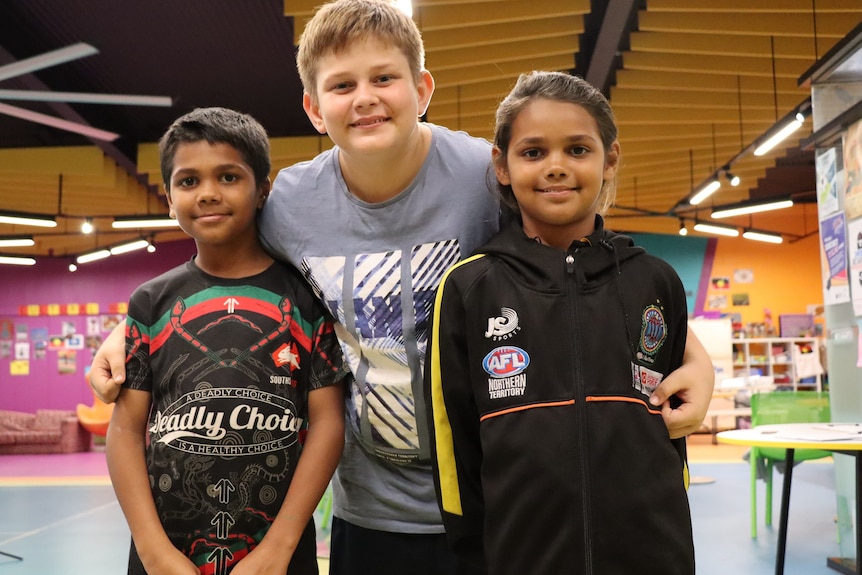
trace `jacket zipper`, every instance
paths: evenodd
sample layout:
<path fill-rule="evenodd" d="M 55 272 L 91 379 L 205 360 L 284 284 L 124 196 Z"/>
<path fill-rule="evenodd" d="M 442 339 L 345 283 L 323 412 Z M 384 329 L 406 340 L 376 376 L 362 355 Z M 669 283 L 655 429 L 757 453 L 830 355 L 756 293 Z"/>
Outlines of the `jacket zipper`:
<path fill-rule="evenodd" d="M 575 257 L 579 251 L 576 247 L 573 253 L 566 253 L 565 263 L 568 279 L 566 283 L 569 299 L 572 303 L 569 307 L 571 316 L 570 320 L 573 327 L 572 334 L 572 344 L 577 353 L 571 354 L 573 364 L 572 369 L 575 376 L 575 392 L 579 447 L 583 460 L 579 466 L 581 477 L 581 507 L 583 511 L 583 533 L 585 550 L 584 563 L 584 574 L 592 574 L 592 551 L 590 527 L 591 523 L 591 513 L 590 509 L 588 461 L 586 455 L 586 431 L 585 427 L 586 409 L 585 392 L 583 382 L 583 372 L 579 367 L 582 362 L 580 357 L 581 349 L 577 344 L 580 340 L 578 316 L 577 295 L 577 276 L 575 272 Z"/>

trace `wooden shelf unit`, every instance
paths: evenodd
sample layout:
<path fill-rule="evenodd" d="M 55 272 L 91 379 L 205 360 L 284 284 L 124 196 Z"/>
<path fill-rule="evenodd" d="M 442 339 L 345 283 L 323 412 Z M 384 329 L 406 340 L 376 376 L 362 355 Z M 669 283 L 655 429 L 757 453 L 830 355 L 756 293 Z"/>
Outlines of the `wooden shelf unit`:
<path fill-rule="evenodd" d="M 822 390 L 822 374 L 803 378 L 799 377 L 794 357 L 794 345 L 808 346 L 819 357 L 821 343 L 818 337 L 799 337 L 797 338 L 748 338 L 732 340 L 732 349 L 734 376 L 739 377 L 758 375 L 771 377 L 777 389 L 813 389 L 818 391 Z M 813 380 L 803 382 L 802 379 Z"/>

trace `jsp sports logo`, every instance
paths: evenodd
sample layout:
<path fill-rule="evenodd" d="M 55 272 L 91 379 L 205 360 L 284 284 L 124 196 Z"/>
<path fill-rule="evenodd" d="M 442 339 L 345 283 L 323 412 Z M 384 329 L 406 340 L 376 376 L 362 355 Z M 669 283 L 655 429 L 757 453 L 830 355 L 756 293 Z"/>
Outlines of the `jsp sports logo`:
<path fill-rule="evenodd" d="M 520 330 L 519 321 L 517 313 L 512 308 L 503 307 L 501 310 L 501 316 L 488 318 L 488 328 L 484 335 L 486 338 L 490 338 L 494 341 L 498 341 L 507 339 L 511 337 Z"/>

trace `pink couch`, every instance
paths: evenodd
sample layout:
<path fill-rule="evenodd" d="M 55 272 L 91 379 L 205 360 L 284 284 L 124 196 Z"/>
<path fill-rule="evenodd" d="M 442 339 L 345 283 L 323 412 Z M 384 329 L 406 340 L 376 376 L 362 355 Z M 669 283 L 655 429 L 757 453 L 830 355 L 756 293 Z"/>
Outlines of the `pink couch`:
<path fill-rule="evenodd" d="M 74 411 L 41 409 L 34 414 L 0 409 L 0 454 L 29 454 L 68 453 L 88 451 L 91 445 L 91 434 L 81 426 Z"/>

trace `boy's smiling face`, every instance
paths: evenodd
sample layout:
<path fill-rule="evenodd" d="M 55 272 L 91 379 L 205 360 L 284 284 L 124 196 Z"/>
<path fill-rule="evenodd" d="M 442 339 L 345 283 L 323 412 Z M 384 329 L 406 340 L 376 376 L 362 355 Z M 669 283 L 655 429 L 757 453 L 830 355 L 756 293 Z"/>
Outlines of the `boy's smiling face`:
<path fill-rule="evenodd" d="M 305 110 L 316 129 L 321 133 L 328 133 L 334 143 L 347 154 L 371 154 L 394 151 L 403 153 L 411 139 L 416 136 L 418 117 L 425 112 L 433 92 L 433 80 L 427 71 L 423 71 L 418 85 L 411 72 L 407 58 L 399 49 L 372 38 L 349 44 L 345 50 L 328 54 L 319 61 L 317 68 L 316 102 L 306 93 L 303 100 Z"/>
<path fill-rule="evenodd" d="M 199 253 L 207 248 L 214 249 L 231 248 L 257 241 L 256 214 L 269 190 L 268 180 L 259 189 L 256 185 L 253 171 L 236 148 L 226 143 L 211 144 L 204 140 L 194 142 L 182 142 L 176 148 L 170 180 L 171 186 L 167 194 L 171 216 L 176 218 L 184 231 L 195 239 Z"/>

